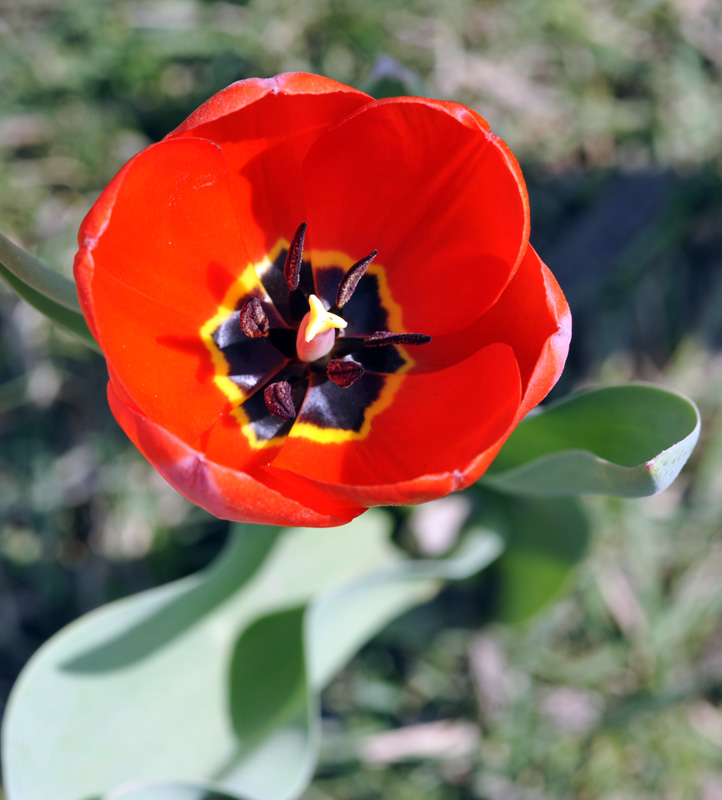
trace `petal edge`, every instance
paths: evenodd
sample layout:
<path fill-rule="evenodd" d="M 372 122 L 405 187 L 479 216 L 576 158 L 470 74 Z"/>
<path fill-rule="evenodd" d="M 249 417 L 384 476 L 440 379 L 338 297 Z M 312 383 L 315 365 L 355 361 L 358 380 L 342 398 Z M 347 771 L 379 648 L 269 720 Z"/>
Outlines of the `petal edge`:
<path fill-rule="evenodd" d="M 251 475 L 223 467 L 210 461 L 163 428 L 155 424 L 121 400 L 110 382 L 108 388 L 108 399 L 111 410 L 117 421 L 132 441 L 166 481 L 190 501 L 219 518 L 239 522 L 317 527 L 331 527 L 345 524 L 367 509 L 360 507 L 345 506 L 330 500 L 327 511 L 312 509 L 261 482 Z"/>

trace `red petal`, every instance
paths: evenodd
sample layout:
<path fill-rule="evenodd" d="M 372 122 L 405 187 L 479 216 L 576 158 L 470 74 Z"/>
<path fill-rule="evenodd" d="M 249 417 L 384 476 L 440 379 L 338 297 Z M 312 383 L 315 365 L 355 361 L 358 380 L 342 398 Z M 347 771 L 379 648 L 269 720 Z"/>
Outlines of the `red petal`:
<path fill-rule="evenodd" d="M 233 211 L 223 156 L 217 146 L 200 138 L 154 144 L 129 161 L 107 188 L 82 224 L 79 234 L 81 265 L 91 261 L 93 268 L 84 267 L 76 277 L 85 293 L 93 292 L 88 282 L 98 270 L 104 270 L 128 285 L 179 311 L 193 309 L 200 320 L 212 316 L 240 271 L 249 262 Z"/>
<path fill-rule="evenodd" d="M 119 381 L 143 412 L 186 441 L 192 441 L 228 408 L 228 398 L 212 383 L 215 370 L 199 332 L 202 326 L 216 314 L 226 292 L 249 261 L 240 238 L 225 179 L 225 163 L 218 147 L 203 139 L 164 142 L 140 153 L 106 191 L 109 200 L 102 200 L 83 224 L 76 273 L 85 308 L 90 308 L 96 336 Z"/>
<path fill-rule="evenodd" d="M 322 132 L 371 100 L 368 95 L 325 78 L 301 73 L 290 73 L 266 80 L 252 79 L 233 84 L 213 97 L 166 138 L 171 139 L 184 136 L 204 137 L 219 144 L 227 162 L 236 213 L 248 251 L 255 262 L 261 261 L 281 239 L 290 240 L 305 215 L 301 185 L 301 164 L 310 145 Z"/>
<path fill-rule="evenodd" d="M 245 435 L 237 418 L 230 414 L 224 414 L 191 445 L 201 452 L 211 461 L 228 468 L 247 472 L 253 472 L 255 467 L 261 465 L 266 466 L 280 448 L 281 443 L 255 448 L 251 447 Z"/>
<path fill-rule="evenodd" d="M 519 407 L 520 395 L 519 373 L 511 348 L 500 343 L 483 349 L 465 361 L 438 372 L 402 376 L 391 404 L 373 418 L 367 437 L 338 443 L 320 443 L 292 433 L 268 470 L 286 470 L 321 483 L 330 494 L 362 504 L 415 503 L 442 496 L 457 488 L 469 464 L 478 462 L 479 454 L 498 446 L 509 433 Z M 304 421 L 302 408 L 298 420 Z"/>
<path fill-rule="evenodd" d="M 433 371 L 466 358 L 477 349 L 496 342 L 506 343 L 513 348 L 519 367 L 522 383 L 523 398 L 519 414 L 519 419 L 543 399 L 559 378 L 567 356 L 571 334 L 571 317 L 565 297 L 551 272 L 543 263 L 533 248 L 529 247 L 516 274 L 497 302 L 483 315 L 463 331 L 435 338 L 431 343 L 412 352 L 416 365 L 413 371 Z"/>
<path fill-rule="evenodd" d="M 559 379 L 565 364 L 569 349 L 572 330 L 572 319 L 567 301 L 553 274 L 530 247 L 530 260 L 536 261 L 541 270 L 543 288 L 544 306 L 555 326 L 548 328 L 549 335 L 543 342 L 540 352 L 535 350 L 529 325 L 526 331 L 520 330 L 515 331 L 515 340 L 511 335 L 505 340 L 513 345 L 523 373 L 524 394 L 518 416 L 518 420 L 543 400 Z"/>
<path fill-rule="evenodd" d="M 491 134 L 480 119 L 459 105 L 415 98 L 402 98 L 369 104 L 318 139 L 309 152 L 304 167 L 309 247 L 314 251 L 342 251 L 355 260 L 378 248 L 377 264 L 384 265 L 392 297 L 401 308 L 404 330 L 439 335 L 466 327 L 497 299 L 517 268 L 528 244 L 528 204 L 525 185 L 516 161 L 500 140 Z"/>
<path fill-rule="evenodd" d="M 283 487 L 272 488 L 249 474 L 223 467 L 211 461 L 160 426 L 155 424 L 120 399 L 110 383 L 108 389 L 109 404 L 117 421 L 140 450 L 167 481 L 190 501 L 200 506 L 219 518 L 236 521 L 282 525 L 325 527 L 344 524 L 363 512 L 363 508 L 344 505 L 327 498 L 324 506 L 311 507 L 290 497 Z M 312 501 L 319 500 L 317 492 L 310 497 Z"/>
<path fill-rule="evenodd" d="M 267 79 L 253 78 L 237 81 L 213 95 L 165 138 L 171 138 L 177 135 L 190 132 L 194 136 L 199 135 L 196 129 L 220 120 L 254 103 L 268 95 L 301 95 L 307 98 L 316 95 L 347 95 L 351 98 L 362 98 L 364 103 L 372 99 L 366 94 L 354 88 L 325 77 L 309 73 L 297 72 L 288 72 Z M 359 103 L 350 98 L 351 107 L 356 108 Z"/>

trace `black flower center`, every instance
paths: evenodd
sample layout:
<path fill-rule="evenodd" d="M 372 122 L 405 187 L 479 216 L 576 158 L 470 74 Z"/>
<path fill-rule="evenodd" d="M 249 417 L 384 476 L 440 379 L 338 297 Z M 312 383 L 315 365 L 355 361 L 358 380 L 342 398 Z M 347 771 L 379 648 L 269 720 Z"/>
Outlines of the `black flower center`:
<path fill-rule="evenodd" d="M 378 251 L 374 251 L 345 270 L 335 265 L 312 268 L 303 257 L 306 223 L 300 225 L 290 245 L 258 276 L 263 291 L 249 291 L 237 301 L 236 312 L 226 316 L 210 336 L 226 362 L 229 378 L 239 389 L 243 416 L 258 441 L 263 442 L 288 433 L 303 404 L 303 421 L 317 428 L 360 432 L 368 408 L 379 400 L 389 376 L 409 365 L 404 346 L 428 343 L 431 337 L 419 333 L 390 333 L 378 275 L 368 271 Z"/>

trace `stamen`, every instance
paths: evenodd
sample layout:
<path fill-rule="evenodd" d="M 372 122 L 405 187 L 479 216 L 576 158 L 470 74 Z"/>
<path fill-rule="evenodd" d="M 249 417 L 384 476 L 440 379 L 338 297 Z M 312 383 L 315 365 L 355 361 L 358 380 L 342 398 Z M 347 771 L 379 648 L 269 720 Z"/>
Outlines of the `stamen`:
<path fill-rule="evenodd" d="M 305 236 L 307 224 L 303 221 L 298 228 L 290 245 L 287 254 L 284 266 L 284 277 L 288 286 L 291 291 L 295 291 L 299 287 Z"/>
<path fill-rule="evenodd" d="M 269 412 L 275 416 L 285 420 L 295 419 L 296 413 L 292 397 L 290 384 L 286 381 L 278 381 L 267 386 L 264 390 L 264 400 Z"/>
<path fill-rule="evenodd" d="M 256 297 L 250 297 L 243 305 L 240 311 L 240 325 L 242 330 L 245 335 L 251 338 L 258 338 L 268 336 L 269 330 L 269 321 L 261 303 Z"/>
<path fill-rule="evenodd" d="M 306 343 L 310 343 L 316 336 L 323 332 L 333 328 L 342 329 L 347 326 L 347 322 L 342 318 L 327 311 L 322 302 L 316 295 L 312 294 L 309 297 L 309 306 L 308 319 L 304 333 L 304 339 Z"/>
<path fill-rule="evenodd" d="M 330 380 L 341 388 L 348 388 L 364 374 L 364 367 L 359 363 L 353 360 L 331 359 L 327 366 L 327 375 Z"/>
<path fill-rule="evenodd" d="M 355 290 L 360 280 L 379 251 L 375 249 L 372 253 L 355 263 L 347 272 L 341 281 L 338 288 L 336 302 L 336 306 L 340 309 L 349 301 Z"/>
<path fill-rule="evenodd" d="M 431 342 L 431 337 L 427 335 L 418 333 L 404 333 L 396 334 L 386 331 L 377 331 L 364 338 L 363 346 L 381 346 L 393 344 L 412 345 L 421 345 Z"/>

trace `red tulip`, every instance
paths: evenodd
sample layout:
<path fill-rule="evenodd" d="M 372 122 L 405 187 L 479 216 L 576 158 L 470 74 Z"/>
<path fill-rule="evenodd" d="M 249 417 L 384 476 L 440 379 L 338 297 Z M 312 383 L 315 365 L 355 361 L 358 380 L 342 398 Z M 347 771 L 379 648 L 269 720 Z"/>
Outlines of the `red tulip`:
<path fill-rule="evenodd" d="M 570 338 L 569 308 L 555 280 L 529 244 L 529 214 L 526 187 L 515 158 L 478 115 L 459 104 L 419 98 L 374 99 L 351 88 L 311 74 L 286 74 L 271 79 L 238 81 L 213 97 L 163 140 L 132 158 L 104 191 L 81 226 L 75 272 L 84 314 L 109 363 L 109 403 L 120 425 L 160 473 L 187 498 L 221 518 L 246 521 L 315 526 L 341 525 L 373 505 L 420 503 L 471 485 L 484 471 L 519 420 L 549 392 L 562 370 Z"/>

